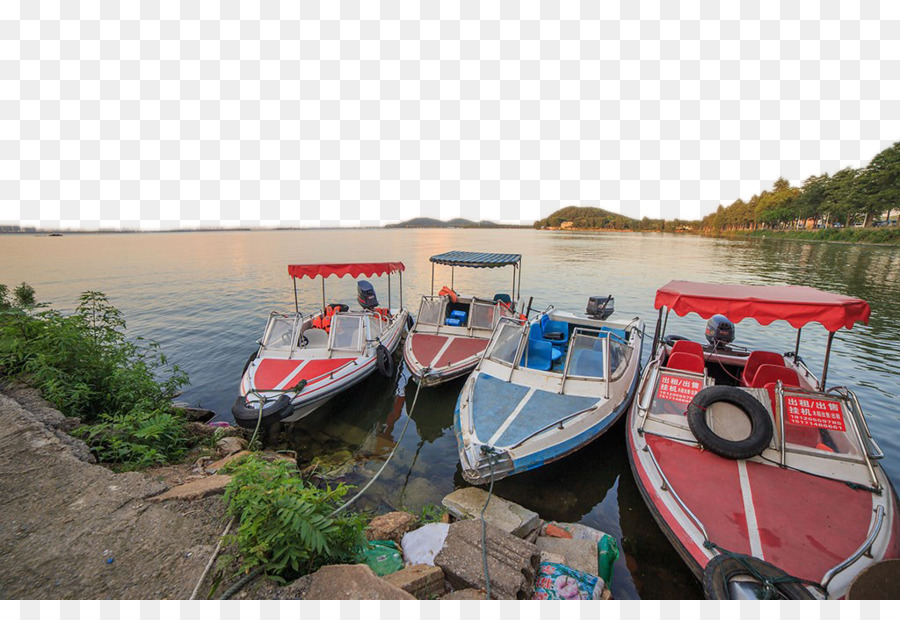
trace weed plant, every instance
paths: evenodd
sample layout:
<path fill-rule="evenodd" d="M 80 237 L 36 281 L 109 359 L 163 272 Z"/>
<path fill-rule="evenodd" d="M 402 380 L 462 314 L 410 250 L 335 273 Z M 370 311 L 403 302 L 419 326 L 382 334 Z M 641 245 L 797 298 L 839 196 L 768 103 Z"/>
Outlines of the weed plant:
<path fill-rule="evenodd" d="M 237 533 L 229 537 L 240 553 L 242 571 L 262 568 L 272 578 L 288 580 L 313 571 L 327 564 L 357 562 L 366 543 L 364 533 L 367 520 L 361 513 L 345 512 L 331 516 L 351 487 L 344 485 L 319 489 L 303 481 L 294 463 L 284 460 L 268 462 L 250 454 L 235 465 L 228 468 L 233 477 L 226 489 L 225 498 L 229 513 L 238 520 Z"/>
<path fill-rule="evenodd" d="M 189 447 L 189 435 L 184 417 L 173 410 L 171 399 L 187 382 L 187 375 L 176 366 L 170 368 L 157 343 L 139 337 L 133 340 L 126 339 L 124 318 L 103 293 L 94 291 L 83 292 L 74 314 L 66 315 L 36 303 L 33 289 L 23 282 L 10 300 L 7 286 L 0 285 L 0 376 L 20 379 L 42 391 L 43 396 L 67 416 L 74 416 L 89 424 L 75 429 L 74 434 L 84 439 L 100 461 L 118 464 L 124 470 L 169 462 L 181 458 Z"/>

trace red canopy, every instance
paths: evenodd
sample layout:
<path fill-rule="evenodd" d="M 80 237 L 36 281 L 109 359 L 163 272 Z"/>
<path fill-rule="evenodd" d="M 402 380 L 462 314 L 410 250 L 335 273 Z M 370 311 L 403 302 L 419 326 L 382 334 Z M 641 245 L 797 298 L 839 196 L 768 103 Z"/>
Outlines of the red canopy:
<path fill-rule="evenodd" d="M 722 314 L 735 323 L 749 317 L 753 318 L 763 325 L 767 325 L 776 320 L 785 320 L 798 329 L 811 322 L 820 322 L 830 333 L 842 327 L 851 328 L 855 322 L 868 323 L 870 308 L 868 303 L 860 299 L 834 294 L 803 286 L 776 286 L 730 285 L 684 281 L 671 281 L 656 291 L 655 308 L 668 307 L 681 317 L 693 311 L 706 319 L 715 314 Z"/>
<path fill-rule="evenodd" d="M 401 262 L 378 262 L 376 263 L 317 264 L 306 264 L 288 265 L 288 272 L 291 277 L 300 278 L 307 276 L 314 278 L 318 276 L 325 278 L 335 275 L 341 277 L 348 275 L 355 278 L 361 275 L 370 277 L 405 271 L 405 265 Z"/>

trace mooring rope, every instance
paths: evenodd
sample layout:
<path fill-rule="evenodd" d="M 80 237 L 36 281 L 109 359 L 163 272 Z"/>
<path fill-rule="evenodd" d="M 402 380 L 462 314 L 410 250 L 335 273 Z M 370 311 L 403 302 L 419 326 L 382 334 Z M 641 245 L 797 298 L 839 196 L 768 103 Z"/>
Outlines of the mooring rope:
<path fill-rule="evenodd" d="M 482 551 L 483 569 L 485 581 L 486 600 L 491 600 L 491 595 L 490 579 L 487 559 L 486 530 L 486 521 L 484 516 L 489 503 L 492 497 L 494 481 L 493 463 L 497 456 L 496 450 L 491 446 L 487 446 L 483 445 L 481 448 L 482 452 L 488 455 L 488 462 L 490 474 L 490 481 L 488 495 L 480 515 L 482 530 Z"/>

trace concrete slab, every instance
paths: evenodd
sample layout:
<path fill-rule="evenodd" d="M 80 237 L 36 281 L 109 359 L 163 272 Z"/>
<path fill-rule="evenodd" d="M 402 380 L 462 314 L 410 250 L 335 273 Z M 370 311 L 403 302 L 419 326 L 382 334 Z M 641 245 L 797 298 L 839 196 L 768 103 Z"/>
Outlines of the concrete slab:
<path fill-rule="evenodd" d="M 541 521 L 538 514 L 523 507 L 499 497 L 495 493 L 491 498 L 484 516 L 485 520 L 490 524 L 508 533 L 524 538 L 541 526 Z M 444 497 L 442 502 L 451 514 L 461 520 L 473 518 L 479 519 L 484 505 L 488 498 L 487 491 L 474 487 L 466 487 L 457 490 Z"/>

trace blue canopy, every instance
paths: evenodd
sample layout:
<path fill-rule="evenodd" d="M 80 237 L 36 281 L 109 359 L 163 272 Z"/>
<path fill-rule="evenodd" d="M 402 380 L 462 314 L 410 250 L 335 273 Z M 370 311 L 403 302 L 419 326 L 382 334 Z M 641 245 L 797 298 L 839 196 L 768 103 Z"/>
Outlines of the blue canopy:
<path fill-rule="evenodd" d="M 510 254 L 488 253 L 461 251 L 452 251 L 430 257 L 431 262 L 444 265 L 465 267 L 484 268 L 489 268 L 500 267 L 519 264 L 521 260 L 521 254 Z"/>

